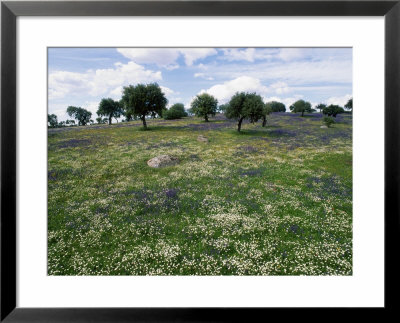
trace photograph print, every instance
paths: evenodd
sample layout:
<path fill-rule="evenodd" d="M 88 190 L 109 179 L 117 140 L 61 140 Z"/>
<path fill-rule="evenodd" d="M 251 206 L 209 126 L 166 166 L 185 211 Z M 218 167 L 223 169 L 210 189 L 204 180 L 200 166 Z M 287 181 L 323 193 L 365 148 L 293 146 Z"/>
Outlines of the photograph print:
<path fill-rule="evenodd" d="M 48 157 L 47 273 L 52 276 L 185 275 L 207 276 L 236 275 L 263 276 L 348 276 L 353 274 L 352 131 L 353 118 L 352 48 L 117 48 L 49 47 L 47 52 L 48 68 Z"/>

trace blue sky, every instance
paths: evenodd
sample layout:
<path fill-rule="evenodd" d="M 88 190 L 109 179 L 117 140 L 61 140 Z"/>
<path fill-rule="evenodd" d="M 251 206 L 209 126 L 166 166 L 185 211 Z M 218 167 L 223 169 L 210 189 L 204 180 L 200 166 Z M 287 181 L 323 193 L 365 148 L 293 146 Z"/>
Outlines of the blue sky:
<path fill-rule="evenodd" d="M 122 87 L 132 84 L 157 82 L 165 93 L 170 105 L 180 102 L 188 109 L 192 100 L 197 94 L 206 92 L 215 96 L 220 104 L 226 103 L 236 91 L 256 92 L 262 96 L 265 102 L 276 100 L 285 103 L 288 111 L 288 106 L 300 98 L 309 101 L 314 105 L 323 103 L 344 105 L 352 95 L 352 48 L 346 48 L 48 48 L 48 112 L 56 114 L 59 121 L 69 119 L 66 113 L 67 107 L 71 105 L 85 108 L 91 111 L 93 120 L 97 117 L 96 113 L 100 99 L 109 97 L 116 99 L 121 99 Z"/>

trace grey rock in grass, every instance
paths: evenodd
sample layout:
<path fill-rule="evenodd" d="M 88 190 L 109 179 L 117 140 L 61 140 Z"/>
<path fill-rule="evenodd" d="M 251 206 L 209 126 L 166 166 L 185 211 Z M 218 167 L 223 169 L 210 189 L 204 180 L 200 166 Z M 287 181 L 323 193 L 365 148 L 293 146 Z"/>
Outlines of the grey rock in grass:
<path fill-rule="evenodd" d="M 324 125 L 319 128 L 328 128 L 328 127 Z"/>
<path fill-rule="evenodd" d="M 202 142 L 208 142 L 208 138 L 204 137 L 206 136 L 200 135 L 197 137 L 197 141 Z"/>
<path fill-rule="evenodd" d="M 159 168 L 167 166 L 171 166 L 175 165 L 179 163 L 179 159 L 178 158 L 167 155 L 159 155 L 161 156 L 157 156 L 147 161 L 147 165 L 154 168 Z"/>

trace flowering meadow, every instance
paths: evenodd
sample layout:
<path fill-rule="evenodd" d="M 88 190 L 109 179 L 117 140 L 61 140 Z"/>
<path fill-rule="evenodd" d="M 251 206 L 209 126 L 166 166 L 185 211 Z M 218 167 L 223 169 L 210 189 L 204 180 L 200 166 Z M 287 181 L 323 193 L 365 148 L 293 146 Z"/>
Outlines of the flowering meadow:
<path fill-rule="evenodd" d="M 190 117 L 179 120 L 148 120 L 149 131 L 143 131 L 140 121 L 126 122 L 113 125 L 99 125 L 48 129 L 48 275 L 352 275 L 352 114 L 338 115 L 332 128 L 321 128 L 323 115 L 317 114 L 271 113 L 264 129 L 260 124 L 243 123 L 241 134 L 236 131 L 236 124 L 220 115 L 205 122 L 198 118 Z M 166 154 L 180 159 L 177 165 L 160 168 L 150 168 L 146 162 L 153 157 Z M 206 137 L 208 142 L 197 141 L 199 135 Z"/>

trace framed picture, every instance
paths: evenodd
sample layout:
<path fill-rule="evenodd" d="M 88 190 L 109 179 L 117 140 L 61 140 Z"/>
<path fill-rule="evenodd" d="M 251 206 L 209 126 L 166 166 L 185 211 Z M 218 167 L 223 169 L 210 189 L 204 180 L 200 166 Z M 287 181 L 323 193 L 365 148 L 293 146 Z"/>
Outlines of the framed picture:
<path fill-rule="evenodd" d="M 399 233 L 399 145 L 400 1 L 143 1 L 43 2 L 3 1 L 1 8 L 1 60 L 1 322 L 35 321 L 74 322 L 95 321 L 233 321 L 279 308 L 377 308 L 376 315 L 395 309 L 394 291 L 400 286 L 395 264 Z M 353 95 L 357 109 L 353 115 Z"/>

